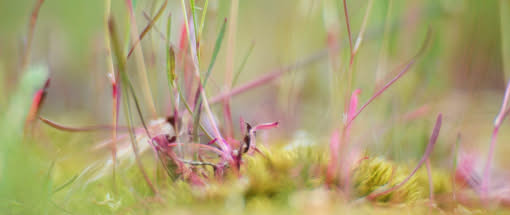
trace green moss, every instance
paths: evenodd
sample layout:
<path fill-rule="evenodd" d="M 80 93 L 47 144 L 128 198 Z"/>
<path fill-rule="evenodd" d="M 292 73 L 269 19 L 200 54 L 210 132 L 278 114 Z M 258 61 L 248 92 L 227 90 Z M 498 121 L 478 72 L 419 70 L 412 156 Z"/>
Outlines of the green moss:
<path fill-rule="evenodd" d="M 390 188 L 396 185 L 405 179 L 410 174 L 409 170 L 386 160 L 377 157 L 362 161 L 360 165 L 356 169 L 353 176 L 353 184 L 357 196 L 361 197 L 366 196 L 377 190 Z M 412 202 L 424 197 L 424 188 L 418 184 L 416 177 L 411 177 L 411 179 L 400 188 L 388 194 L 380 196 L 375 200 L 385 202 Z"/>

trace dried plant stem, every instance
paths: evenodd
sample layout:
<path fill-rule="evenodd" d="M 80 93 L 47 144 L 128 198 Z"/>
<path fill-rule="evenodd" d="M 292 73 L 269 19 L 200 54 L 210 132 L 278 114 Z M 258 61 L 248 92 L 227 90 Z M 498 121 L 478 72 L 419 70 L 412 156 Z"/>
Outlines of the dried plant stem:
<path fill-rule="evenodd" d="M 129 58 L 130 57 L 137 46 L 149 31 L 154 27 L 156 22 L 161 16 L 165 10 L 166 6 L 167 6 L 168 0 L 165 0 L 157 12 L 154 18 L 152 19 L 149 18 L 149 22 L 140 35 L 135 41 L 132 46 L 128 53 L 127 58 Z"/>

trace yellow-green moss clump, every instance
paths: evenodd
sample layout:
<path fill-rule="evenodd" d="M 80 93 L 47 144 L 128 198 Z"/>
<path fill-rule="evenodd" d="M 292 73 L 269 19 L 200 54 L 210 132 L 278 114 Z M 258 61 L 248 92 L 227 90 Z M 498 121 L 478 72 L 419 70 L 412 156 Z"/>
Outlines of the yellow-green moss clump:
<path fill-rule="evenodd" d="M 243 176 L 247 181 L 246 197 L 249 197 L 262 195 L 269 196 L 291 192 L 297 188 L 305 188 L 316 187 L 323 183 L 323 164 L 328 161 L 322 155 L 321 150 L 317 150 L 307 147 L 301 147 L 296 149 L 288 150 L 279 147 L 275 147 L 270 150 L 261 149 L 264 156 L 246 156 L 244 160 L 244 164 L 241 171 Z"/>
<path fill-rule="evenodd" d="M 360 197 L 364 197 L 377 190 L 383 190 L 388 189 L 402 182 L 411 172 L 414 166 L 410 167 L 406 165 L 399 165 L 381 158 L 376 157 L 362 161 L 358 167 L 354 170 L 353 183 L 356 193 Z M 388 194 L 377 197 L 376 201 L 387 202 L 413 202 L 420 199 L 428 198 L 429 194 L 429 178 L 426 170 L 423 166 L 410 180 L 398 189 Z M 450 177 L 446 172 L 434 169 L 432 171 L 432 176 L 434 195 L 446 194 L 451 192 L 451 181 Z"/>
<path fill-rule="evenodd" d="M 405 179 L 410 173 L 407 169 L 385 160 L 381 158 L 372 158 L 362 161 L 360 164 L 354 171 L 353 180 L 353 185 L 358 196 L 361 197 L 366 196 L 377 190 L 383 190 L 388 189 L 396 185 Z M 388 194 L 377 197 L 376 201 L 391 202 L 412 202 L 424 197 L 424 188 L 418 184 L 416 177 L 412 177 L 408 182 L 398 189 Z"/>

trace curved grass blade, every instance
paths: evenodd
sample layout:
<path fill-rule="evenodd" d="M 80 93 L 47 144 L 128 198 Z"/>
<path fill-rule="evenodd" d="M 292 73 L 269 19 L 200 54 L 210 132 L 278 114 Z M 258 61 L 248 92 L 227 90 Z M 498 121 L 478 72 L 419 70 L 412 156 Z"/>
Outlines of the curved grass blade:
<path fill-rule="evenodd" d="M 79 175 L 75 175 L 63 184 L 53 190 L 53 194 L 58 192 L 62 190 L 68 186 L 75 182 Z"/>
<path fill-rule="evenodd" d="M 350 126 L 350 125 L 363 110 L 373 101 L 393 84 L 409 71 L 410 68 L 414 65 L 417 60 L 418 57 L 423 54 L 424 51 L 428 45 L 429 41 L 430 41 L 431 33 L 430 28 L 427 33 L 427 35 L 420 49 L 416 55 L 411 58 L 411 59 L 399 73 L 381 89 L 374 94 L 354 115 L 348 122 L 347 120 L 346 126 Z"/>
<path fill-rule="evenodd" d="M 128 53 L 127 58 L 129 58 L 132 54 L 135 48 L 141 41 L 152 28 L 163 13 L 167 5 L 168 1 L 169 0 L 165 0 L 157 12 L 154 18 L 151 20 L 140 34 L 139 38 L 135 41 Z"/>

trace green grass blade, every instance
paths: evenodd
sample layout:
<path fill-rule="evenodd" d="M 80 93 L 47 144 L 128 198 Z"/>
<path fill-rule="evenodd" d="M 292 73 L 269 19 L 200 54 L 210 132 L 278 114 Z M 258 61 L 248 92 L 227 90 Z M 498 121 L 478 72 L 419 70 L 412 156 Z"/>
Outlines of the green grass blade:
<path fill-rule="evenodd" d="M 193 21 L 194 31 L 195 37 L 198 41 L 198 31 L 196 17 L 195 0 L 190 0 L 190 4 Z M 197 44 L 192 44 L 195 45 Z"/>
<path fill-rule="evenodd" d="M 135 159 L 139 169 L 143 176 L 147 184 L 153 193 L 157 193 L 156 189 L 148 177 L 144 167 L 139 156 L 138 149 L 136 145 L 136 139 L 134 133 L 133 126 L 133 121 L 131 113 L 131 107 L 129 99 L 130 92 L 131 96 L 135 99 L 135 103 L 137 106 L 138 113 L 140 114 L 140 109 L 139 109 L 136 97 L 130 81 L 125 69 L 125 65 L 126 61 L 125 56 L 121 49 L 114 23 L 112 18 L 110 18 L 109 23 L 109 29 L 114 53 L 116 57 L 117 61 L 118 70 L 120 75 L 120 84 L 123 94 L 126 95 L 124 99 L 122 99 L 125 109 L 124 113 L 129 131 L 129 135 L 131 142 L 132 149 L 135 155 Z M 141 114 L 140 116 L 144 124 Z M 147 128 L 145 127 L 147 132 Z"/>
<path fill-rule="evenodd" d="M 250 46 L 248 51 L 244 57 L 240 66 L 236 72 L 234 77 L 232 81 L 232 85 L 230 86 L 234 87 L 237 82 L 238 79 L 246 64 L 247 60 L 251 54 L 254 48 L 255 43 L 253 41 Z"/>
<path fill-rule="evenodd" d="M 216 41 L 211 59 L 211 61 L 208 67 L 208 69 L 205 78 L 203 79 L 202 88 L 203 89 L 205 89 L 207 81 L 211 73 L 213 67 L 215 63 L 216 59 L 221 47 L 222 42 L 224 37 L 226 26 L 227 19 L 225 19 L 223 23 L 217 38 Z"/>
<path fill-rule="evenodd" d="M 199 33 L 199 37 L 200 39 L 203 31 L 203 28 L 205 23 L 205 19 L 208 7 L 208 0 L 205 0 L 205 1 L 201 17 Z"/>
<path fill-rule="evenodd" d="M 68 186 L 74 183 L 78 177 L 79 175 L 77 174 L 75 175 L 63 184 L 53 190 L 53 193 L 56 193 L 62 190 Z"/>
<path fill-rule="evenodd" d="M 510 23 L 510 2 L 508 1 L 499 1 L 500 5 L 500 20 L 501 32 L 502 54 L 503 68 L 506 80 L 510 78 L 510 25 L 507 23 Z"/>

